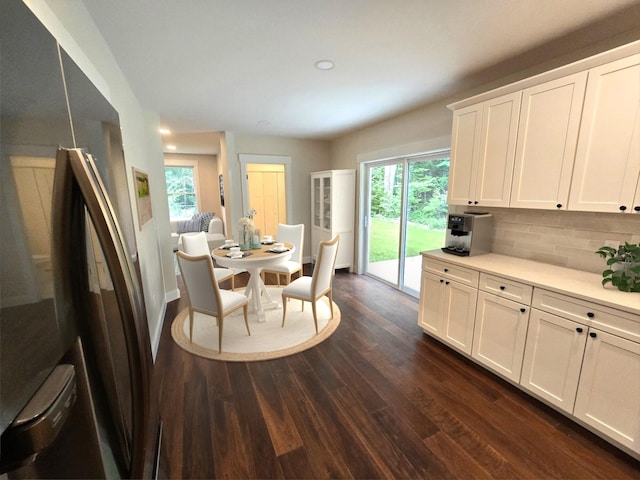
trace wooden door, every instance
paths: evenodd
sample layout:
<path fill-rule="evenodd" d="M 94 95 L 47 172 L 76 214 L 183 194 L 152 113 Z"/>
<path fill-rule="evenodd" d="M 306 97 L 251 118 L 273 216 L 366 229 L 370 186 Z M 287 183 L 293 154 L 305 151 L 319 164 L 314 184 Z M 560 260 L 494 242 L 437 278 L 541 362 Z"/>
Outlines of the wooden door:
<path fill-rule="evenodd" d="M 284 165 L 278 164 L 247 164 L 247 178 L 250 207 L 256 210 L 256 215 L 254 219 L 255 228 L 260 229 L 261 235 L 268 235 L 277 236 L 277 223 L 287 223 L 285 177 Z"/>

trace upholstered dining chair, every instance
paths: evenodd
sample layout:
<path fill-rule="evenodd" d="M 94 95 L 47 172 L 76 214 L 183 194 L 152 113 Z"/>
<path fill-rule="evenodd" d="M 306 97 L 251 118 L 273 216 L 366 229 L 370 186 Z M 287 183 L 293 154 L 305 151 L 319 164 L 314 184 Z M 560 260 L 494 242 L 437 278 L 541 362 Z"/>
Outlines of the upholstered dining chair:
<path fill-rule="evenodd" d="M 302 257 L 304 242 L 304 224 L 292 225 L 282 224 L 278 224 L 276 241 L 291 243 L 295 248 L 293 253 L 291 259 L 283 263 L 266 268 L 262 272 L 263 282 L 266 273 L 272 273 L 276 275 L 278 288 L 280 285 L 280 275 L 286 275 L 286 284 L 291 283 L 291 276 L 299 271 L 301 276 L 303 266 L 302 261 Z"/>
<path fill-rule="evenodd" d="M 304 302 L 308 300 L 312 305 L 313 317 L 315 325 L 316 334 L 318 334 L 318 327 L 316 301 L 324 295 L 328 295 L 331 312 L 331 320 L 333 317 L 332 282 L 335 268 L 335 264 L 339 242 L 339 235 L 336 235 L 332 240 L 320 242 L 317 254 L 317 259 L 312 276 L 301 276 L 283 288 L 282 294 L 283 306 L 283 314 L 282 327 L 284 327 L 287 303 L 290 298 L 300 299 L 303 302 L 302 307 L 304 310 Z"/>
<path fill-rule="evenodd" d="M 248 298 L 243 294 L 219 288 L 214 272 L 213 262 L 210 254 L 198 255 L 190 255 L 178 250 L 177 254 L 179 267 L 186 290 L 189 310 L 189 339 L 193 342 L 193 322 L 194 312 L 198 312 L 215 317 L 218 328 L 219 337 L 218 341 L 219 353 L 221 353 L 224 322 L 224 317 L 242 307 L 244 311 L 244 319 L 248 335 L 251 335 L 248 320 Z"/>
<path fill-rule="evenodd" d="M 184 252 L 190 255 L 211 255 L 205 232 L 199 232 L 195 233 L 182 234 L 182 247 Z M 232 269 L 224 268 L 214 267 L 214 273 L 216 279 L 219 283 L 231 278 L 231 290 L 234 290 L 235 273 Z"/>

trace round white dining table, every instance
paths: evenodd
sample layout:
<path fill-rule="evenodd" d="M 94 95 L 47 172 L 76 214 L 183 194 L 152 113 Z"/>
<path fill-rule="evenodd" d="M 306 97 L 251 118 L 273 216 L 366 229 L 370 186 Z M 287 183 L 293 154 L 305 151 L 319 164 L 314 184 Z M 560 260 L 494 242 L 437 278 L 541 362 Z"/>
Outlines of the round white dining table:
<path fill-rule="evenodd" d="M 257 315 L 258 322 L 265 322 L 264 305 L 276 308 L 282 308 L 281 304 L 273 300 L 263 282 L 260 274 L 263 268 L 270 267 L 283 263 L 290 259 L 295 249 L 293 245 L 285 242 L 284 245 L 289 250 L 282 252 L 275 253 L 268 251 L 273 248 L 273 245 L 261 245 L 261 249 L 252 249 L 241 253 L 249 253 L 241 258 L 231 258 L 229 249 L 221 248 L 216 249 L 211 252 L 213 258 L 219 265 L 229 268 L 238 268 L 247 270 L 250 276 L 249 281 L 245 290 L 245 294 L 250 300 L 250 304 Z"/>

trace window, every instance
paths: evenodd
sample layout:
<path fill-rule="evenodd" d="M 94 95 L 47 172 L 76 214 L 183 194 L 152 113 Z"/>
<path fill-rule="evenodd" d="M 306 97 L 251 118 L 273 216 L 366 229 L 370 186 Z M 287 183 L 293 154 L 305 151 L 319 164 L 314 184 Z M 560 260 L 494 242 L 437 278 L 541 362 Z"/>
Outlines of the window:
<path fill-rule="evenodd" d="M 380 162 L 367 162 L 365 171 L 368 181 L 367 199 L 368 203 L 365 243 L 366 273 L 381 279 L 417 297 L 420 289 L 421 271 L 421 251 L 444 247 L 447 212 L 447 194 L 450 151 L 446 150 L 409 158 L 403 157 Z"/>
<path fill-rule="evenodd" d="M 197 164 L 193 162 L 188 162 L 165 164 L 165 174 L 170 220 L 181 219 L 188 219 L 198 212 L 197 183 Z"/>

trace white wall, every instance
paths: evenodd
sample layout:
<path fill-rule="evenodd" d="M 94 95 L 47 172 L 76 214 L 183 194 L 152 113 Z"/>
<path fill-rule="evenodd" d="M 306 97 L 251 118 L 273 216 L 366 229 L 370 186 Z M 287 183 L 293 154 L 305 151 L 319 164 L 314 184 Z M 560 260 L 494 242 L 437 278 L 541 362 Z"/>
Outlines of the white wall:
<path fill-rule="evenodd" d="M 153 352 L 156 353 L 165 311 L 166 300 L 176 296 L 178 291 L 173 266 L 163 165 L 162 145 L 159 133 L 159 120 L 157 114 L 143 110 L 84 6 L 79 2 L 52 0 L 23 0 L 58 41 L 63 48 L 118 112 L 120 118 L 129 185 L 133 185 L 131 167 L 135 166 L 149 174 L 153 214 L 153 219 L 135 233 Z M 135 223 L 137 216 L 132 187 L 129 192 Z"/>

